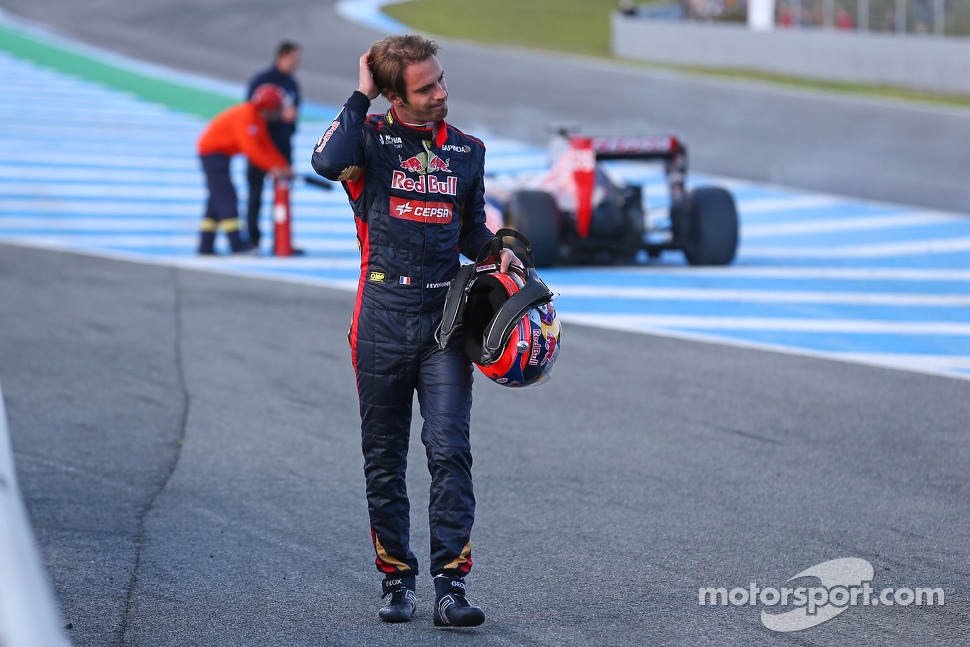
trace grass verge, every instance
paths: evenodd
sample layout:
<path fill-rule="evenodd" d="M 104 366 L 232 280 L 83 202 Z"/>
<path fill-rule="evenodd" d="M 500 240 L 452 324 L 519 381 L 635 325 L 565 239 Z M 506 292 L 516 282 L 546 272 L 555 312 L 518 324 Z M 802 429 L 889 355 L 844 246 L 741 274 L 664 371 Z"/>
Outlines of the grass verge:
<path fill-rule="evenodd" d="M 234 103 L 234 99 L 221 94 L 187 86 L 152 77 L 115 66 L 67 49 L 51 45 L 16 30 L 0 26 L 0 49 L 20 58 L 32 61 L 36 64 L 101 84 L 110 88 L 127 92 L 149 101 L 168 106 L 176 110 L 208 119 Z"/>
<path fill-rule="evenodd" d="M 454 2 L 450 0 L 417 0 L 385 6 L 382 11 L 393 18 L 428 33 L 492 44 L 509 45 L 596 56 L 610 56 L 609 31 L 610 12 L 617 7 L 617 0 L 477 0 L 473 2 Z"/>

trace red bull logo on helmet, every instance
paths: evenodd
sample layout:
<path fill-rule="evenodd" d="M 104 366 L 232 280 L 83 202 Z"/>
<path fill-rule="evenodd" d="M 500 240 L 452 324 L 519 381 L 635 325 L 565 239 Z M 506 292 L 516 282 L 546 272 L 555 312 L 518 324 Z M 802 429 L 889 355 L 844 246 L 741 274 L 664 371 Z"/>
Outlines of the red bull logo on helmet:
<path fill-rule="evenodd" d="M 544 338 L 542 331 L 538 329 L 533 329 L 531 348 L 528 363 L 531 366 L 544 366 L 555 362 L 558 339 L 552 332 L 546 332 Z"/>
<path fill-rule="evenodd" d="M 551 333 L 547 333 L 546 338 L 546 354 L 540 364 L 540 365 L 544 365 L 556 362 L 555 361 L 558 339 L 556 336 Z"/>
<path fill-rule="evenodd" d="M 555 316 L 555 311 L 551 302 L 539 306 L 529 314 L 529 321 L 531 325 L 531 338 L 528 366 L 542 367 L 554 365 L 558 352 L 560 328 Z"/>

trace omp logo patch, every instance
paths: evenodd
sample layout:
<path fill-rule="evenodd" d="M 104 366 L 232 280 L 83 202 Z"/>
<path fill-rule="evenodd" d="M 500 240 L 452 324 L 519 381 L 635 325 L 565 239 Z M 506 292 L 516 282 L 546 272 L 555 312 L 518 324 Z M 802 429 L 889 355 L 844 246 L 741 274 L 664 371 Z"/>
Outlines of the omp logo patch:
<path fill-rule="evenodd" d="M 453 221 L 453 204 L 440 202 L 427 202 L 419 200 L 408 200 L 391 196 L 389 213 L 392 217 L 429 224 L 447 224 Z"/>
<path fill-rule="evenodd" d="M 368 281 L 373 282 L 378 282 L 382 283 L 385 282 L 386 276 L 385 272 L 379 271 L 371 271 L 368 276 Z"/>

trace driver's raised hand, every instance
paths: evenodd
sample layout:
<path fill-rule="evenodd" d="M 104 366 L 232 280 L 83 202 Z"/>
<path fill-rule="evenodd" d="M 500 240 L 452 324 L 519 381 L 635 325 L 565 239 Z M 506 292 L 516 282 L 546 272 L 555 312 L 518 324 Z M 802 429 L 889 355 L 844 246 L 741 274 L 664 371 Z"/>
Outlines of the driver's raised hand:
<path fill-rule="evenodd" d="M 357 90 L 368 97 L 368 99 L 372 101 L 380 95 L 380 90 L 374 81 L 369 65 L 369 52 L 361 56 L 359 60 L 359 84 Z"/>

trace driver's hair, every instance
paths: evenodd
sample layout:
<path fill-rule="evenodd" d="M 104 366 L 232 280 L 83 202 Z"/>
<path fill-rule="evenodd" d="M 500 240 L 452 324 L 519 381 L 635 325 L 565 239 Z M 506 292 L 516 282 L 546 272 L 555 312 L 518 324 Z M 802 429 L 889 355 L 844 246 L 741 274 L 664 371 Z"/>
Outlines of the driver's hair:
<path fill-rule="evenodd" d="M 406 99 L 406 90 L 404 78 L 404 71 L 407 66 L 421 62 L 437 54 L 439 47 L 435 42 L 419 35 L 406 34 L 402 35 L 392 35 L 374 43 L 369 50 L 369 66 L 376 85 L 386 98 L 389 91 L 393 92 Z"/>

